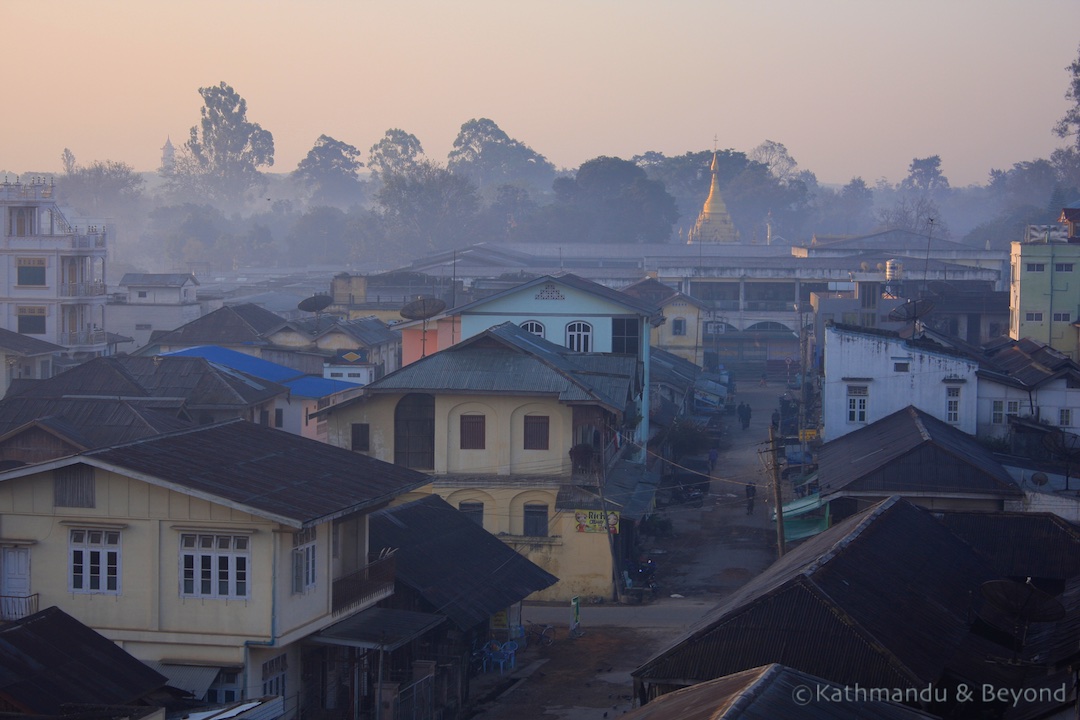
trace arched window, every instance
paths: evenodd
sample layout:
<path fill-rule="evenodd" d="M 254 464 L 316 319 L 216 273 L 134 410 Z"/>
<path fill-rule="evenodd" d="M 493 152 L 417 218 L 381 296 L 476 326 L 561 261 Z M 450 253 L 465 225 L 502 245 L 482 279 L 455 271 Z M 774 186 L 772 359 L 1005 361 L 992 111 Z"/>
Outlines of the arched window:
<path fill-rule="evenodd" d="M 411 393 L 401 399 L 395 409 L 394 452 L 394 464 L 420 470 L 434 470 L 435 424 L 435 403 L 434 396 L 427 394 Z"/>
<path fill-rule="evenodd" d="M 539 322 L 530 320 L 521 323 L 520 327 L 527 332 L 538 336 L 542 338 L 545 337 L 545 327 Z"/>
<path fill-rule="evenodd" d="M 578 321 L 568 324 L 566 331 L 566 347 L 577 352 L 591 352 L 591 343 L 592 329 L 591 325 L 585 322 Z"/>

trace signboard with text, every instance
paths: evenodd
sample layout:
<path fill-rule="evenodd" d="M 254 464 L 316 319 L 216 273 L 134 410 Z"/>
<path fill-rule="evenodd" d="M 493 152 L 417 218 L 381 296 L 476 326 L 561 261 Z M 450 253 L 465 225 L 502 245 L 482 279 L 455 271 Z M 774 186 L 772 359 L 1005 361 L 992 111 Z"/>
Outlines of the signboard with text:
<path fill-rule="evenodd" d="M 578 509 L 575 513 L 575 524 L 577 532 L 618 534 L 619 528 L 620 513 L 616 511 L 588 510 Z"/>

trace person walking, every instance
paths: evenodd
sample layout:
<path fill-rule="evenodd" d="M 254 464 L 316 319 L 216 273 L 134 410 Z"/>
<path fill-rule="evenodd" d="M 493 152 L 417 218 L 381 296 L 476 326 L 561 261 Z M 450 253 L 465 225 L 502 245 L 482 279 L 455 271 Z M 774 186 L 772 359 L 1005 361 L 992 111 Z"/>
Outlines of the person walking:
<path fill-rule="evenodd" d="M 749 426 L 751 414 L 750 405 L 741 402 L 737 409 L 737 413 L 743 430 L 746 430 Z"/>
<path fill-rule="evenodd" d="M 747 504 L 746 515 L 752 515 L 754 510 L 754 503 L 756 495 L 756 485 L 752 483 L 746 485 L 745 491 L 746 493 Z"/>
<path fill-rule="evenodd" d="M 771 418 L 771 424 L 774 429 L 779 430 L 781 417 L 778 409 L 773 411 Z"/>
<path fill-rule="evenodd" d="M 708 456 L 710 475 L 714 472 L 718 458 L 718 449 L 715 447 L 711 447 L 708 453 Z"/>

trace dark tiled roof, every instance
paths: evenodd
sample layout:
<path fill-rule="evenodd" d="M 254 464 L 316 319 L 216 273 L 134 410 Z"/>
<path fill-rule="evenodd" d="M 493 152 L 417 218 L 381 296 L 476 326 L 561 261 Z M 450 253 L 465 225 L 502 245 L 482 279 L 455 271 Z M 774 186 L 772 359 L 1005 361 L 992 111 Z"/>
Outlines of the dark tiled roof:
<path fill-rule="evenodd" d="M 146 287 L 180 287 L 189 282 L 195 285 L 200 284 L 195 276 L 191 274 L 175 273 L 125 273 L 118 284 L 123 287 L 131 287 L 135 286 Z"/>
<path fill-rule="evenodd" d="M 64 347 L 0 327 L 0 350 L 19 355 L 30 356 L 47 354 L 66 351 Z"/>
<path fill-rule="evenodd" d="M 547 275 L 527 281 L 522 284 L 483 299 L 454 308 L 450 312 L 457 314 L 470 311 L 490 302 L 492 299 L 504 297 L 538 285 L 549 283 L 561 284 L 605 299 L 623 306 L 641 315 L 651 318 L 660 314 L 660 309 L 657 305 L 599 284 L 570 273 Z"/>
<path fill-rule="evenodd" d="M 264 335 L 282 326 L 285 322 L 283 318 L 254 304 L 245 304 L 225 306 L 153 339 L 156 344 L 175 346 L 185 346 L 214 344 L 231 345 L 265 345 Z"/>
<path fill-rule="evenodd" d="M 818 454 L 818 475 L 823 497 L 840 492 L 864 492 L 882 495 L 913 493 L 976 493 L 997 496 L 1021 496 L 1022 492 L 991 452 L 969 435 L 911 405 L 872 424 L 849 433 L 822 445 Z"/>
<path fill-rule="evenodd" d="M 553 585 L 558 579 L 525 558 L 439 497 L 434 495 L 372 514 L 370 524 L 370 544 L 373 549 L 396 548 L 396 580 L 412 588 L 430 604 L 435 612 L 447 615 L 461 630 L 467 630 L 533 593 Z"/>
<path fill-rule="evenodd" d="M 0 697 L 7 708 L 17 707 L 32 715 L 61 715 L 67 704 L 110 705 L 133 705 L 166 684 L 167 679 L 127 653 L 116 644 L 54 606 L 0 628 Z"/>
<path fill-rule="evenodd" d="M 637 678 L 652 683 L 685 685 L 713 679 L 768 663 L 780 663 L 843 684 L 893 688 L 922 687 L 938 681 L 946 671 L 961 679 L 986 678 L 984 655 L 958 654 L 970 634 L 972 612 L 978 608 L 978 590 L 983 582 L 999 577 L 983 559 L 926 511 L 896 496 L 844 521 L 796 547 L 721 603 L 684 636 L 632 673 Z"/>
<path fill-rule="evenodd" d="M 258 516 L 268 517 L 294 527 L 311 525 L 388 502 L 396 496 L 430 482 L 426 475 L 337 447 L 245 421 L 238 420 L 152 437 L 131 443 L 88 452 L 78 455 L 96 465 L 142 474 L 196 494 L 208 495 Z"/>
<path fill-rule="evenodd" d="M 288 326 L 309 338 L 313 339 L 336 333 L 342 333 L 354 339 L 363 347 L 371 347 L 400 341 L 400 333 L 390 328 L 382 321 L 374 317 L 359 318 L 351 320 L 343 320 L 325 317 L 318 319 L 312 317 L 291 321 Z"/>
<path fill-rule="evenodd" d="M 844 700 L 842 687 L 823 679 L 776 663 L 712 680 L 666 694 L 622 716 L 623 720 L 771 720 L 851 720 L 855 718 L 873 718 L 877 720 L 925 720 L 936 717 L 897 703 L 851 697 Z M 827 694 L 828 702 L 809 695 L 810 702 L 803 705 L 795 701 L 801 697 L 798 693 L 808 689 L 816 694 L 817 688 L 840 689 L 840 694 Z"/>

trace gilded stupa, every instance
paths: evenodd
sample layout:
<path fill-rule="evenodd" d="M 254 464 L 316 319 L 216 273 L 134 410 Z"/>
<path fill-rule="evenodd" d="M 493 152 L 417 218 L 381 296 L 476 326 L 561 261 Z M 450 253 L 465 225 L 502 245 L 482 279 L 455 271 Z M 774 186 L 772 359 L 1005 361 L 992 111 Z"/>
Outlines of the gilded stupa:
<path fill-rule="evenodd" d="M 718 160 L 715 150 L 710 167 L 711 173 L 711 184 L 709 194 L 694 226 L 687 235 L 687 244 L 702 243 L 735 243 L 739 241 L 738 232 L 733 223 L 720 193 L 718 175 Z"/>

